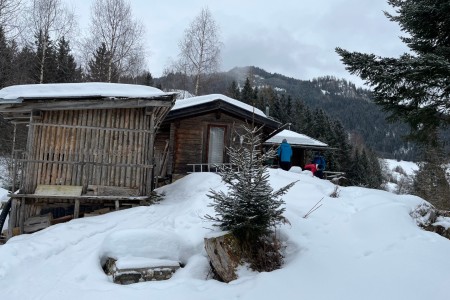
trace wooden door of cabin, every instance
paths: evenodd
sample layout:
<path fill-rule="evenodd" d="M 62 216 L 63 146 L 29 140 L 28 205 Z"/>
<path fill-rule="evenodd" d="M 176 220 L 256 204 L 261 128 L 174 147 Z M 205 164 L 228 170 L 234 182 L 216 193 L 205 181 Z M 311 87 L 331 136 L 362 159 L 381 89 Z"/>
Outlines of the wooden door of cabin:
<path fill-rule="evenodd" d="M 226 126 L 209 126 L 208 143 L 208 163 L 223 163 L 224 161 L 225 134 Z"/>

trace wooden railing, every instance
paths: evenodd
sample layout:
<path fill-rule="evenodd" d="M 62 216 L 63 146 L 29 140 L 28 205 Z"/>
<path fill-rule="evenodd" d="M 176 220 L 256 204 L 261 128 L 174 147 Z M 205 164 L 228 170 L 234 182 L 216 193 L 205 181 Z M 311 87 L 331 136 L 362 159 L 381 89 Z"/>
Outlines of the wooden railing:
<path fill-rule="evenodd" d="M 198 163 L 196 164 L 187 164 L 187 166 L 192 167 L 192 171 L 188 171 L 188 173 L 205 172 L 217 172 L 219 171 L 221 167 L 225 166 L 226 167 L 234 167 L 238 170 L 239 170 L 239 166 L 234 166 L 230 163 Z"/>

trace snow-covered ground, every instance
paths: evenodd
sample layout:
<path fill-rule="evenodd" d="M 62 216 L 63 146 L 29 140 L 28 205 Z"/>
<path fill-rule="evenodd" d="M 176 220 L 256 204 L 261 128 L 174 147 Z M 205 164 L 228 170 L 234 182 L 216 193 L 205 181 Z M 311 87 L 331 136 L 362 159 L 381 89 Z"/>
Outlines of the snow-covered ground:
<path fill-rule="evenodd" d="M 300 180 L 284 197 L 286 204 L 285 216 L 292 224 L 280 226 L 279 235 L 285 244 L 285 264 L 281 269 L 268 273 L 257 273 L 241 268 L 239 279 L 226 284 L 208 278 L 209 265 L 204 248 L 204 238 L 214 230 L 211 223 L 204 220 L 203 215 L 215 213 L 208 205 L 211 200 L 206 196 L 209 190 L 227 190 L 218 175 L 207 173 L 192 174 L 160 189 L 167 196 L 160 204 L 123 210 L 96 217 L 84 218 L 52 226 L 34 234 L 15 237 L 0 247 L 0 296 L 1 300 L 18 299 L 196 299 L 247 299 L 251 300 L 278 299 L 302 299 L 391 300 L 406 299 L 429 300 L 448 299 L 450 283 L 450 241 L 434 233 L 421 230 L 409 214 L 411 210 L 424 201 L 418 197 L 356 187 L 340 187 L 338 199 L 329 197 L 336 187 L 332 183 L 311 176 L 309 172 L 288 172 L 280 170 L 270 170 L 271 186 L 276 189 L 295 180 Z M 113 283 L 100 266 L 108 255 L 140 259 L 160 259 L 178 260 L 186 265 L 169 280 L 121 286 Z M 305 219 L 305 214 L 322 198 L 322 206 Z"/>
<path fill-rule="evenodd" d="M 416 173 L 419 169 L 418 164 L 414 162 L 404 161 L 399 161 L 391 159 L 381 159 L 380 161 L 382 165 L 382 170 L 384 174 L 388 181 L 385 183 L 384 187 L 387 191 L 402 194 L 410 192 L 408 189 L 412 183 Z"/>

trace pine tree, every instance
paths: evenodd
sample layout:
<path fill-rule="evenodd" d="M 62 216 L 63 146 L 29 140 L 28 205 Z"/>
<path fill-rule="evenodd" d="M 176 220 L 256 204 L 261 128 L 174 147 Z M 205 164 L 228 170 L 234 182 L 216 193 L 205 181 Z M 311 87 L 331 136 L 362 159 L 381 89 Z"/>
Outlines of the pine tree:
<path fill-rule="evenodd" d="M 350 73 L 359 75 L 369 85 L 373 88 L 374 101 L 385 110 L 391 112 L 390 119 L 395 120 L 399 119 L 408 123 L 412 130 L 410 137 L 419 142 L 436 146 L 436 140 L 429 134 L 450 124 L 449 102 L 450 66 L 450 6 L 448 1 L 436 0 L 388 0 L 389 4 L 395 9 L 397 15 L 385 14 L 390 20 L 398 23 L 407 36 L 400 39 L 410 48 L 411 52 L 403 54 L 398 58 L 386 58 L 373 55 L 347 51 L 340 48 L 335 48 Z"/>
<path fill-rule="evenodd" d="M 251 129 L 243 126 L 244 133 L 240 135 L 241 146 L 228 148 L 228 152 L 232 167 L 222 167 L 220 175 L 223 181 L 228 185 L 229 192 L 211 190 L 207 196 L 213 200 L 212 206 L 217 214 L 213 216 L 206 215 L 206 218 L 215 222 L 220 229 L 230 231 L 245 245 L 250 246 L 257 243 L 260 239 L 271 233 L 275 226 L 285 221 L 282 215 L 285 209 L 281 206 L 285 203 L 280 197 L 286 193 L 295 183 L 294 182 L 276 191 L 270 186 L 267 167 L 264 162 L 275 157 L 275 150 L 272 149 L 265 153 L 261 153 L 261 128 Z"/>
<path fill-rule="evenodd" d="M 248 104 L 253 105 L 253 89 L 250 83 L 250 81 L 248 77 L 247 77 L 243 87 L 240 96 L 241 94 L 240 100 L 245 103 Z"/>
<path fill-rule="evenodd" d="M 150 72 L 148 71 L 144 73 L 144 80 L 143 85 L 152 86 L 154 85 L 154 80 Z"/>
<path fill-rule="evenodd" d="M 70 50 L 69 42 L 63 37 L 58 41 L 57 58 L 57 65 L 56 78 L 56 82 L 61 83 L 79 82 L 81 79 L 80 75 L 78 72 L 77 67 L 74 56 L 70 54 L 71 48 Z"/>
<path fill-rule="evenodd" d="M 118 82 L 118 73 L 117 69 L 114 64 L 112 64 L 111 71 L 111 77 L 109 76 L 110 68 L 110 53 L 107 51 L 105 43 L 102 44 L 96 51 L 93 58 L 89 61 L 88 66 L 88 76 L 90 81 L 103 82 Z M 108 79 L 111 78 L 111 81 Z"/>
<path fill-rule="evenodd" d="M 234 79 L 229 87 L 228 86 L 227 92 L 227 96 L 228 96 L 234 99 L 240 99 L 240 93 L 239 89 L 235 80 Z"/>
<path fill-rule="evenodd" d="M 35 59 L 35 66 L 33 74 L 36 83 L 53 83 L 57 82 L 57 70 L 56 53 L 55 48 L 53 42 L 48 35 L 41 31 L 36 37 L 35 46 L 36 44 Z"/>
<path fill-rule="evenodd" d="M 6 38 L 3 28 L 0 25 L 0 88 L 7 86 L 9 81 L 10 81 L 12 71 L 13 55 L 13 54 Z"/>

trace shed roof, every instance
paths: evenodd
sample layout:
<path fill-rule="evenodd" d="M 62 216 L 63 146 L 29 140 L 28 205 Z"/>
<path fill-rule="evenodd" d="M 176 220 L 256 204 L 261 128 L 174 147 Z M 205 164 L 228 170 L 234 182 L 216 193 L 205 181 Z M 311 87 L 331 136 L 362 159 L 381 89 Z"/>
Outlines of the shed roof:
<path fill-rule="evenodd" d="M 65 99 L 88 98 L 153 98 L 167 94 L 162 91 L 153 87 L 138 85 L 111 83 L 89 82 L 87 83 L 65 83 L 43 84 L 39 84 L 17 85 L 4 88 L 0 90 L 0 103 L 20 103 L 27 99 Z"/>
<path fill-rule="evenodd" d="M 327 144 L 310 137 L 306 135 L 302 134 L 289 130 L 284 130 L 265 141 L 265 144 L 280 144 L 284 138 L 293 147 L 297 147 L 318 148 L 327 148 L 328 146 Z"/>
<path fill-rule="evenodd" d="M 235 99 L 226 96 L 221 94 L 212 94 L 182 99 L 178 99 L 172 109 L 172 111 L 185 108 L 203 104 L 212 102 L 217 100 L 221 100 L 227 103 L 231 104 L 249 112 L 265 117 L 267 117 L 262 111 L 252 106 Z"/>
<path fill-rule="evenodd" d="M 260 110 L 252 106 L 235 99 L 219 94 L 208 95 L 176 100 L 175 104 L 172 108 L 165 120 L 166 121 L 170 121 L 180 119 L 193 117 L 208 113 L 223 111 L 238 118 L 249 120 L 254 119 L 258 124 L 263 124 L 269 128 L 275 129 L 280 127 L 281 123 L 267 116 Z"/>
<path fill-rule="evenodd" d="M 109 83 L 90 82 L 88 83 L 69 83 L 39 84 L 19 85 L 7 87 L 0 90 L 0 112 L 4 118 L 16 123 L 27 123 L 32 112 L 35 111 L 58 110 L 108 109 L 121 108 L 165 107 L 169 108 L 173 106 L 176 93 L 166 93 L 158 89 L 147 86 L 127 84 Z"/>

